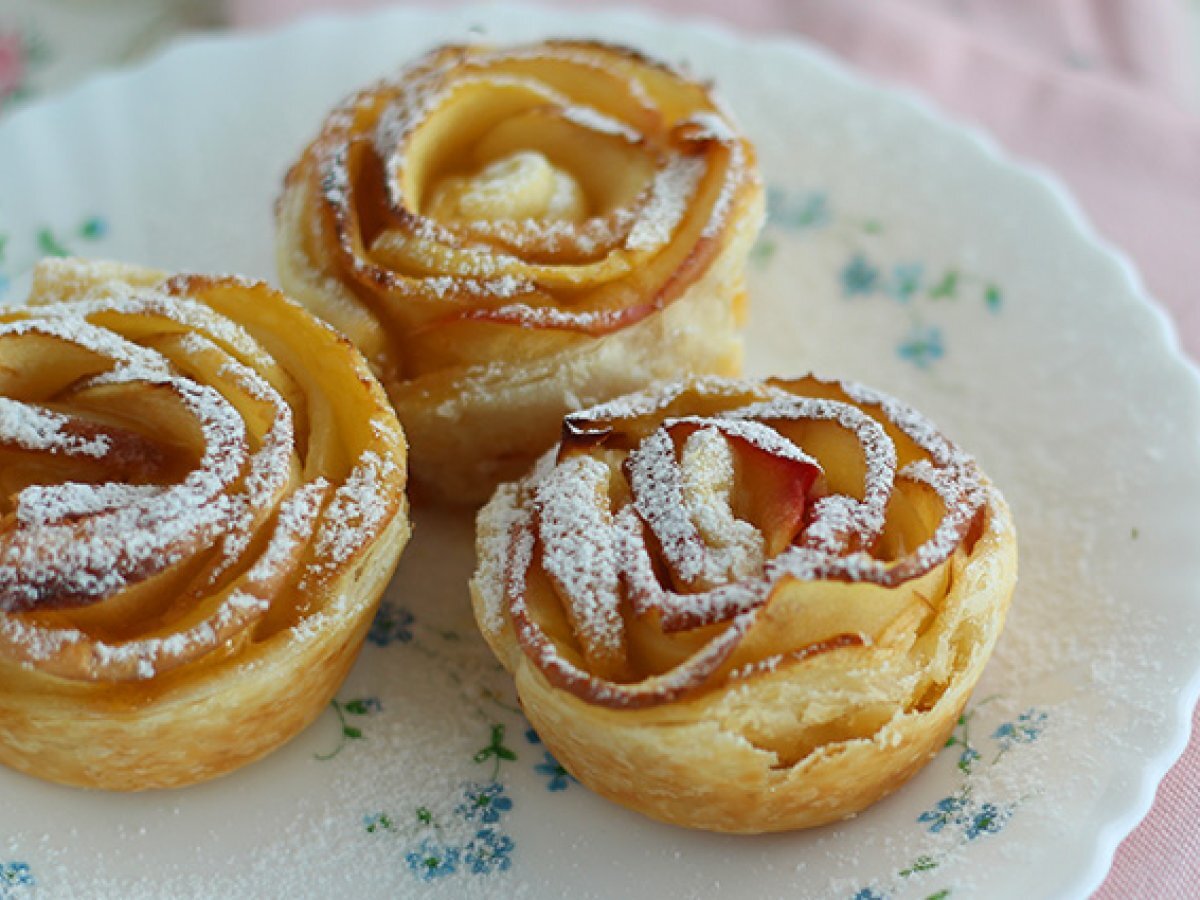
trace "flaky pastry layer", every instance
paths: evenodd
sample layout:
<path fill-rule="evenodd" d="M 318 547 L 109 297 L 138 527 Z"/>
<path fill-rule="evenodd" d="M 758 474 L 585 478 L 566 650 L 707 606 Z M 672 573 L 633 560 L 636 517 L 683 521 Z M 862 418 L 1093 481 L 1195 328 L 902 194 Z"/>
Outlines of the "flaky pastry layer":
<path fill-rule="evenodd" d="M 456 46 L 433 51 L 391 79 L 365 89 L 335 109 L 288 176 L 278 207 L 278 267 L 285 290 L 354 340 L 380 376 L 411 439 L 414 481 L 428 497 L 459 502 L 481 502 L 502 479 L 517 477 L 554 440 L 557 423 L 568 410 L 689 372 L 734 374 L 740 366 L 744 263 L 763 216 L 763 195 L 752 148 L 704 86 L 631 50 L 591 42 L 553 41 L 504 49 Z"/>
<path fill-rule="evenodd" d="M 408 537 L 404 436 L 381 388 L 351 343 L 267 286 L 229 278 L 176 275 L 116 264 L 63 260 L 40 264 L 28 305 L 0 311 L 0 342 L 6 362 L 0 385 L 0 761 L 32 775 L 72 785 L 120 790 L 181 786 L 214 777 L 259 758 L 299 732 L 323 710 L 355 658 L 383 590 Z"/>
<path fill-rule="evenodd" d="M 913 409 L 860 386 L 808 378 L 754 383 L 705 379 L 623 399 L 567 417 L 562 444 L 520 482 L 503 485 L 478 517 L 477 569 L 471 588 L 478 624 L 498 658 L 513 673 L 524 711 L 555 757 L 581 781 L 608 798 L 663 821 L 715 831 L 760 832 L 811 827 L 854 815 L 903 783 L 943 747 L 1000 634 L 1016 577 L 1016 539 L 1007 505 L 970 459 Z"/>

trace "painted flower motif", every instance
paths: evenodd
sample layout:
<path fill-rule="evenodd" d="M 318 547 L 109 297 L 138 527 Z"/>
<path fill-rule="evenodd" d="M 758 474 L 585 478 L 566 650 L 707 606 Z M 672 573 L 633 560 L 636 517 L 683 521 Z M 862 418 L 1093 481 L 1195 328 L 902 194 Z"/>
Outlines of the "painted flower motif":
<path fill-rule="evenodd" d="M 455 812 L 466 820 L 486 824 L 493 824 L 499 821 L 503 814 L 511 810 L 513 806 L 512 800 L 505 794 L 505 787 L 501 783 L 494 781 L 487 784 L 471 783 L 466 786 L 464 792 L 464 800 L 456 807 Z"/>
<path fill-rule="evenodd" d="M 544 755 L 544 761 L 534 766 L 535 771 L 548 778 L 547 789 L 553 792 L 557 792 L 565 790 L 571 782 L 576 782 L 575 778 L 547 751 Z"/>
<path fill-rule="evenodd" d="M 315 754 L 315 758 L 322 761 L 327 761 L 337 756 L 344 749 L 348 742 L 364 739 L 363 729 L 352 723 L 346 716 L 358 717 L 371 716 L 382 711 L 382 704 L 377 697 L 365 697 L 343 701 L 336 699 L 331 700 L 330 704 L 339 722 L 341 733 L 339 742 L 333 750 L 326 753 Z"/>
<path fill-rule="evenodd" d="M 385 813 L 366 814 L 363 817 L 363 826 L 368 833 L 375 833 L 383 831 L 391 831 L 395 830 L 395 823 L 393 819 Z"/>
<path fill-rule="evenodd" d="M 1045 728 L 1049 715 L 1043 711 L 1035 709 L 1029 709 L 1019 715 L 1015 721 L 1003 723 L 995 731 L 991 737 L 1000 744 L 1001 751 L 1005 752 L 1020 744 L 1030 744 L 1037 740 Z"/>
<path fill-rule="evenodd" d="M 394 642 L 409 643 L 414 639 L 411 627 L 416 620 L 407 608 L 388 600 L 384 600 L 373 621 L 367 636 L 368 640 L 380 647 L 385 647 Z"/>
<path fill-rule="evenodd" d="M 998 313 L 1001 309 L 1003 305 L 1003 294 L 999 286 L 994 283 L 990 283 L 985 286 L 984 297 L 985 303 L 988 309 L 994 313 Z"/>
<path fill-rule="evenodd" d="M 518 760 L 518 754 L 504 743 L 506 727 L 503 723 L 496 723 L 490 726 L 489 743 L 474 754 L 473 761 L 478 764 L 482 764 L 491 759 L 493 763 L 492 780 L 496 780 L 503 762 L 512 762 Z"/>
<path fill-rule="evenodd" d="M 454 873 L 457 869 L 460 857 L 460 849 L 445 845 L 433 838 L 428 838 L 420 843 L 417 848 L 409 852 L 405 857 L 410 870 L 421 877 L 425 881 L 429 882 Z"/>
<path fill-rule="evenodd" d="M 106 236 L 108 232 L 108 223 L 102 216 L 91 216 L 82 223 L 79 230 L 80 236 L 88 240 L 99 240 Z"/>
<path fill-rule="evenodd" d="M 767 217 L 769 224 L 792 231 L 799 231 L 809 228 L 815 228 L 830 223 L 831 217 L 827 194 L 822 191 L 804 192 L 794 196 L 779 187 L 769 187 L 767 194 Z"/>
<path fill-rule="evenodd" d="M 478 831 L 473 839 L 466 845 L 463 855 L 463 861 L 473 874 L 486 874 L 496 871 L 506 871 L 512 866 L 511 855 L 515 846 L 512 838 L 489 827 Z"/>
<path fill-rule="evenodd" d="M 931 871 L 937 868 L 940 864 L 939 860 L 933 856 L 924 854 L 916 858 L 912 864 L 899 872 L 900 876 L 906 878 L 918 873 Z"/>
<path fill-rule="evenodd" d="M 964 823 L 964 833 L 969 840 L 974 840 L 984 835 L 997 833 L 1002 830 L 1012 814 L 1012 809 L 999 807 L 989 802 L 982 805 L 979 810 L 969 815 Z"/>
<path fill-rule="evenodd" d="M 942 799 L 934 808 L 923 813 L 918 818 L 918 822 L 927 823 L 930 833 L 939 833 L 948 826 L 960 827 L 964 836 L 971 841 L 988 834 L 999 833 L 1007 823 L 1014 811 L 1012 807 L 1004 807 L 988 802 L 976 806 L 970 802 L 965 792 Z"/>
<path fill-rule="evenodd" d="M 862 253 L 856 253 L 843 269 L 840 276 L 844 295 L 848 297 L 858 295 L 869 295 L 877 288 L 880 276 L 878 268 L 871 264 Z"/>
<path fill-rule="evenodd" d="M 981 758 L 981 754 L 973 747 L 968 744 L 963 747 L 956 767 L 965 774 L 969 774 L 974 763 Z"/>
<path fill-rule="evenodd" d="M 31 867 L 27 863 L 19 861 L 0 863 L 0 900 L 6 900 L 27 894 L 20 888 L 36 888 L 36 880 L 33 875 Z"/>
<path fill-rule="evenodd" d="M 919 814 L 917 822 L 928 823 L 928 830 L 932 833 L 939 833 L 949 825 L 963 824 L 965 820 L 966 800 L 962 796 L 955 795 L 944 798 L 938 802 L 934 808 Z"/>
<path fill-rule="evenodd" d="M 946 271 L 929 290 L 929 299 L 936 301 L 953 301 L 957 299 L 962 275 L 957 269 L 951 268 Z"/>
<path fill-rule="evenodd" d="M 525 730 L 525 737 L 528 742 L 535 745 L 541 744 L 541 738 L 534 728 L 530 727 Z"/>
<path fill-rule="evenodd" d="M 909 303 L 920 288 L 923 272 L 923 266 L 919 263 L 901 263 L 893 266 L 890 279 L 887 281 L 886 292 L 900 303 Z"/>
<path fill-rule="evenodd" d="M 0 33 L 0 103 L 15 93 L 23 86 L 27 71 L 27 65 L 25 45 L 21 35 L 15 32 Z"/>
<path fill-rule="evenodd" d="M 911 362 L 919 368 L 925 369 L 931 364 L 945 355 L 944 345 L 941 330 L 934 326 L 926 326 L 914 325 L 905 339 L 898 347 L 898 352 L 901 358 Z"/>
<path fill-rule="evenodd" d="M 778 248 L 777 242 L 768 236 L 764 234 L 756 242 L 751 249 L 749 258 L 752 264 L 759 268 L 766 268 L 774 257 L 775 253 Z"/>
<path fill-rule="evenodd" d="M 887 896 L 879 891 L 869 887 L 864 887 L 854 894 L 851 900 L 888 900 Z"/>

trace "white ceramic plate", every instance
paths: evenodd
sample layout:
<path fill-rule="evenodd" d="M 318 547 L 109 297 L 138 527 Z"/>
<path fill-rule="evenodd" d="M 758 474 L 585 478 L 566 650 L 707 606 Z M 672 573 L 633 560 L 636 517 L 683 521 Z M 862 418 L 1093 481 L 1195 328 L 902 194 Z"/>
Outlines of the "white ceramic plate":
<path fill-rule="evenodd" d="M 1198 682 L 1200 485 L 1198 384 L 1128 266 L 1100 243 L 1053 184 L 1004 160 L 986 140 L 947 123 L 909 99 L 865 85 L 819 54 L 791 42 L 743 41 L 711 28 L 611 12 L 570 16 L 547 9 L 485 7 L 442 14 L 397 10 L 354 19 L 317 19 L 278 33 L 188 42 L 138 69 L 99 77 L 76 91 L 17 113 L 0 126 L 1 289 L 17 300 L 36 255 L 67 250 L 181 269 L 233 271 L 272 279 L 272 203 L 283 172 L 335 100 L 442 40 L 582 35 L 621 40 L 714 77 L 758 144 L 771 193 L 771 222 L 754 257 L 748 364 L 755 374 L 815 371 L 860 379 L 906 397 L 972 450 L 1007 493 L 1019 522 L 1023 573 L 1006 634 L 952 746 L 903 790 L 853 821 L 812 832 L 759 838 L 707 836 L 652 823 L 592 795 L 558 769 L 515 712 L 510 689 L 473 630 L 464 584 L 472 564 L 470 521 L 423 509 L 374 633 L 334 708 L 286 749 L 217 783 L 175 792 L 120 797 L 67 790 L 0 770 L 0 896 L 405 896 L 438 895 L 803 897 L 1081 897 L 1100 882 L 1117 843 L 1149 807 L 1157 781 L 1182 749 Z"/>

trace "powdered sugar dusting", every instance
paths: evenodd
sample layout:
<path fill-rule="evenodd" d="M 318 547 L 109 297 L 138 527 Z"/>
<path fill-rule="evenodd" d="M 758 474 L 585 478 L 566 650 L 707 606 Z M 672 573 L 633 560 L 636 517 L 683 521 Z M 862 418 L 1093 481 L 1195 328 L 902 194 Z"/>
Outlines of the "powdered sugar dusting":
<path fill-rule="evenodd" d="M 649 196 L 625 242 L 626 249 L 634 250 L 652 250 L 667 244 L 681 221 L 705 169 L 705 162 L 698 158 L 678 156 L 674 158 L 656 174 Z"/>
<path fill-rule="evenodd" d="M 438 298 L 451 298 L 465 296 L 494 299 L 505 299 L 531 293 L 537 288 L 530 280 L 509 273 L 493 277 L 481 278 L 446 276 L 437 276 L 423 279 L 422 286 Z"/>
<path fill-rule="evenodd" d="M 101 459 L 112 447 L 112 441 L 104 434 L 87 435 L 72 430 L 72 426 L 80 423 L 68 416 L 29 404 L 0 397 L 0 444 L 7 444 L 28 450 L 42 450 L 70 456 L 88 456 Z"/>
<path fill-rule="evenodd" d="M 622 314 L 618 311 L 559 310 L 553 307 L 537 307 L 528 305 L 506 304 L 489 310 L 486 317 L 491 320 L 510 321 L 528 327 L 592 328 L 606 325 L 621 320 Z"/>
<path fill-rule="evenodd" d="M 897 459 L 895 446 L 880 423 L 851 404 L 822 398 L 792 398 L 757 403 L 729 413 L 731 418 L 739 419 L 789 421 L 813 420 L 834 422 L 856 435 L 863 452 L 866 464 L 863 499 L 859 501 L 845 495 L 819 503 L 807 534 L 809 545 L 830 553 L 838 553 L 853 536 L 860 545 L 869 545 L 881 533 L 885 523 L 886 507 L 895 483 Z"/>
<path fill-rule="evenodd" d="M 675 448 L 668 432 L 662 428 L 654 432 L 629 456 L 628 471 L 636 509 L 657 537 L 664 557 L 683 582 L 692 583 L 705 573 L 707 556 L 706 548 L 696 527 L 689 516 L 683 497 L 683 486 L 678 466 L 674 462 Z"/>
<path fill-rule="evenodd" d="M 666 635 L 724 622 L 722 635 L 669 673 L 633 685 L 605 680 L 600 665 L 584 673 L 565 659 L 523 607 L 524 573 L 536 560 L 532 556 L 507 570 L 507 601 L 527 653 L 559 684 L 595 702 L 618 707 L 643 705 L 701 684 L 739 642 L 781 580 L 862 582 L 888 589 L 948 561 L 988 497 L 969 458 L 900 404 L 853 404 L 849 387 L 815 384 L 820 396 L 808 396 L 804 381 L 766 385 L 707 378 L 615 401 L 570 416 L 568 434 L 579 434 L 584 447 L 606 447 L 608 435 L 622 432 L 622 418 L 641 423 L 635 433 L 644 435 L 623 459 L 628 492 L 608 491 L 611 462 L 572 447 L 552 469 L 539 471 L 528 489 L 535 492 L 537 510 L 552 512 L 535 532 L 543 569 L 553 578 L 584 652 L 596 631 L 619 640 L 624 632 L 607 629 L 621 603 L 627 601 L 638 617 L 656 613 Z M 828 422 L 857 438 L 866 472 L 860 496 L 837 492 L 811 497 L 799 535 L 767 558 L 768 529 L 785 528 L 786 541 L 795 533 L 783 508 L 781 521 L 739 519 L 736 468 L 763 463 L 759 453 L 803 468 L 808 486 L 821 463 L 795 444 L 786 429 L 793 422 Z M 926 484 L 942 499 L 946 513 L 929 534 L 909 534 L 910 550 L 898 560 L 876 558 L 871 551 L 882 534 L 898 481 Z M 929 448 L 930 457 L 912 462 L 897 474 L 897 453 L 883 420 Z M 511 540 L 532 541 L 528 527 L 518 526 L 501 541 L 492 510 L 488 524 L 497 537 L 480 550 L 512 559 Z M 506 497 L 504 515 L 515 521 L 524 496 L 516 486 Z M 850 636 L 813 652 L 870 644 L 871 635 Z M 706 416 L 687 415 L 687 398 L 703 398 Z M 644 418 L 657 413 L 662 424 L 646 432 Z M 492 626 L 499 627 L 501 614 L 493 607 L 487 611 Z M 499 589 L 481 586 L 494 604 Z M 831 387 L 847 400 L 824 397 Z M 797 647 L 789 658 L 799 659 L 808 651 Z M 477 571 L 477 581 L 495 568 Z"/>
<path fill-rule="evenodd" d="M 317 561 L 312 568 L 312 575 L 324 575 L 336 569 L 364 546 L 368 540 L 377 534 L 393 505 L 391 492 L 386 486 L 386 482 L 397 470 L 397 464 L 391 457 L 371 451 L 364 452 L 342 486 L 338 488 L 323 516 L 316 540 Z"/>
<path fill-rule="evenodd" d="M 490 633 L 498 633 L 503 629 L 505 618 L 503 599 L 504 571 L 507 558 L 507 550 L 514 528 L 527 524 L 530 513 L 519 504 L 517 485 L 513 484 L 502 484 L 488 503 L 480 510 L 478 522 L 479 568 L 472 581 L 482 600 L 481 624 Z"/>
<path fill-rule="evenodd" d="M 693 140 L 718 142 L 728 148 L 727 173 L 702 234 L 708 238 L 722 231 L 729 219 L 732 212 L 734 199 L 748 178 L 755 177 L 750 170 L 745 146 L 739 139 L 726 117 L 715 112 L 700 112 L 690 117 L 682 126 L 687 129 L 689 138 Z"/>
<path fill-rule="evenodd" d="M 191 289 L 188 277 L 178 278 L 151 289 L 120 282 L 81 285 L 83 300 L 32 307 L 0 325 L 0 335 L 56 340 L 92 354 L 96 365 L 54 397 L 54 410 L 0 397 L 0 434 L 23 448 L 52 455 L 66 451 L 94 456 L 118 455 L 122 430 L 57 412 L 94 397 L 116 411 L 126 402 L 134 419 L 141 403 L 178 405 L 157 434 L 130 437 L 145 441 L 150 454 L 161 440 L 177 456 L 185 446 L 199 453 L 177 483 L 81 482 L 33 484 L 16 493 L 10 527 L 0 533 L 0 654 L 46 673 L 74 679 L 118 681 L 147 680 L 225 644 L 259 620 L 304 558 L 328 575 L 377 532 L 395 505 L 395 476 L 400 467 L 389 448 L 402 440 L 397 426 L 376 416 L 370 423 L 379 448 L 363 450 L 338 490 L 320 473 L 307 483 L 295 484 L 301 470 L 292 408 L 263 374 L 279 365 L 245 330 L 200 301 L 170 294 Z M 162 574 L 166 590 L 184 592 L 150 616 L 149 636 L 114 642 L 97 639 L 86 627 L 51 627 L 13 613 L 63 608 L 68 622 L 71 608 L 99 603 Z M 128 322 L 130 335 L 179 336 L 149 348 L 121 332 Z M 227 278 L 223 285 L 265 292 L 265 287 Z M 255 539 L 269 525 L 264 542 Z"/>
<path fill-rule="evenodd" d="M 603 462 L 583 455 L 564 459 L 537 488 L 538 532 L 542 548 L 542 564 L 567 599 L 571 619 L 585 648 L 608 651 L 621 647 L 623 626 L 619 610 L 619 572 L 613 523 L 607 500 L 610 471 Z"/>
<path fill-rule="evenodd" d="M 568 121 L 594 132 L 620 137 L 631 144 L 642 142 L 643 138 L 635 129 L 624 123 L 591 107 L 566 102 L 559 111 L 560 115 Z"/>
<path fill-rule="evenodd" d="M 622 308 L 598 312 L 579 305 L 573 284 L 563 291 L 563 272 L 602 264 L 600 284 L 622 275 L 630 257 L 656 253 L 669 245 L 694 203 L 702 178 L 713 166 L 717 189 L 702 211 L 704 239 L 716 236 L 732 217 L 735 201 L 754 177 L 748 147 L 709 92 L 689 93 L 684 109 L 666 108 L 636 75 L 639 66 L 674 72 L 649 61 L 627 57 L 630 70 L 603 65 L 612 49 L 534 45 L 514 48 L 445 47 L 431 52 L 395 76 L 359 92 L 332 112 L 302 165 L 318 184 L 309 186 L 333 212 L 333 238 L 318 233 L 318 243 L 336 242 L 304 265 L 340 282 L 331 260 L 344 259 L 356 273 L 359 291 L 459 302 L 471 308 L 466 317 L 508 327 L 532 327 L 597 332 L 628 325 L 642 316 L 628 315 L 640 292 L 632 292 Z M 592 140 L 641 156 L 636 167 L 612 162 L 622 173 L 611 178 L 571 170 L 575 153 L 557 153 L 555 140 L 539 143 L 535 120 L 556 122 L 555 135 L 566 125 L 592 133 Z M 518 193 L 498 172 L 522 154 L 535 155 L 555 169 L 556 193 L 545 202 L 505 203 Z M 588 93 L 594 77 L 586 74 L 576 91 L 571 79 L 560 77 L 564 66 L 600 71 L 623 82 L 608 101 Z M 508 118 L 478 112 L 458 123 L 458 109 L 477 101 L 485 90 L 513 110 Z M 516 143 L 505 129 L 524 116 L 534 117 L 530 140 Z M 358 219 L 362 208 L 387 211 L 367 230 Z M 451 172 L 427 163 L 439 153 L 462 162 Z M 525 173 L 540 193 L 546 189 L 544 179 Z M 553 61 L 543 78 L 533 61 Z M 379 198 L 355 197 L 358 191 L 378 190 Z M 490 301 L 517 300 L 498 310 Z M 366 232 L 375 235 L 370 246 L 362 247 Z M 500 145 L 486 151 L 493 133 Z M 383 171 L 382 187 L 377 177 L 360 174 Z"/>
<path fill-rule="evenodd" d="M 7 611 L 35 606 L 48 597 L 61 597 L 68 603 L 95 602 L 123 588 L 131 578 L 139 579 L 163 570 L 189 554 L 208 546 L 217 534 L 230 504 L 225 492 L 238 476 L 247 456 L 245 425 L 233 407 L 214 389 L 175 377 L 123 366 L 103 376 L 107 384 L 151 383 L 169 389 L 195 418 L 204 437 L 205 451 L 199 465 L 179 484 L 156 493 L 123 495 L 130 505 L 111 508 L 112 492 L 100 498 L 89 498 L 94 486 L 71 483 L 39 487 L 33 494 L 23 490 L 17 497 L 18 529 L 0 537 L 0 609 Z M 52 512 L 55 521 L 80 516 L 83 510 L 105 509 L 71 524 L 48 524 L 32 530 L 28 523 L 45 519 L 45 514 L 28 511 L 31 501 Z"/>
<path fill-rule="evenodd" d="M 684 446 L 680 466 L 683 473 L 682 493 L 688 514 L 709 551 L 705 579 L 710 585 L 748 578 L 762 569 L 765 556 L 763 535 L 751 523 L 736 517 L 732 508 L 732 495 L 735 486 L 734 455 L 722 433 L 713 427 L 700 429 L 689 436 Z"/>
<path fill-rule="evenodd" d="M 16 520 L 21 526 L 32 529 L 60 523 L 69 518 L 90 516 L 145 502 L 163 494 L 167 488 L 156 485 L 131 485 L 120 483 L 108 483 L 92 484 L 68 482 L 52 486 L 32 485 L 21 491 Z"/>

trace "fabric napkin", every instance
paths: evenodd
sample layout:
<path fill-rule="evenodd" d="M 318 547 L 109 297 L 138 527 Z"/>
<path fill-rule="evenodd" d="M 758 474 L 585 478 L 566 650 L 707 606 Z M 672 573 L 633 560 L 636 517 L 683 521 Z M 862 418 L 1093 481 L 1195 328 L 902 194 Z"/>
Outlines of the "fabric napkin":
<path fill-rule="evenodd" d="M 745 30 L 805 34 L 880 80 L 919 89 L 954 117 L 983 126 L 1017 157 L 1034 161 L 1053 171 L 1069 186 L 1102 235 L 1132 256 L 1151 293 L 1169 310 L 1192 357 L 1200 357 L 1200 296 L 1195 285 L 1200 274 L 1200 118 L 1186 107 L 1200 108 L 1199 82 L 1189 66 L 1200 54 L 1187 46 L 1188 25 L 1182 0 L 738 0 L 655 0 L 647 5 L 663 13 L 716 17 Z M 1191 898 L 1200 888 L 1200 744 L 1194 738 L 1183 758 L 1163 782 L 1150 815 L 1121 846 L 1098 898 Z M 236 25 L 270 25 L 325 5 L 318 0 L 229 0 L 231 18 Z M 599 0 L 570 0 L 559 5 L 596 6 Z M 338 8 L 373 5 L 369 0 L 350 0 Z"/>

